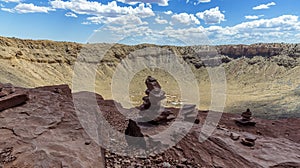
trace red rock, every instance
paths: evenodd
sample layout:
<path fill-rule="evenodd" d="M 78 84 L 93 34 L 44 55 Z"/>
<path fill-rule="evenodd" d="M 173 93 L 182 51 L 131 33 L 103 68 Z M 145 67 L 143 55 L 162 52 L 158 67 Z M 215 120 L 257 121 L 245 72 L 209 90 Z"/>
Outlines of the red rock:
<path fill-rule="evenodd" d="M 23 93 L 13 93 L 15 94 L 11 94 L 4 97 L 0 98 L 0 111 L 20 105 L 24 103 L 29 99 L 27 94 Z"/>

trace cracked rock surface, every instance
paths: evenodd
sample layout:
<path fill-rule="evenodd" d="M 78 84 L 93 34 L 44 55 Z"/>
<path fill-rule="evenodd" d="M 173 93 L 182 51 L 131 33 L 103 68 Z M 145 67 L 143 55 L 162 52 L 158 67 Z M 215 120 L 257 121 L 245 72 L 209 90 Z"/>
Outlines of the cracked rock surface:
<path fill-rule="evenodd" d="M 103 164 L 101 148 L 97 144 L 92 141 L 82 128 L 75 112 L 72 101 L 71 91 L 67 85 L 62 85 L 58 86 L 53 86 L 28 89 L 16 88 L 16 90 L 28 91 L 29 99 L 26 104 L 16 107 L 4 110 L 0 114 L 0 167 L 8 168 L 13 167 L 23 168 L 40 167 L 54 167 L 87 168 L 102 167 Z"/>

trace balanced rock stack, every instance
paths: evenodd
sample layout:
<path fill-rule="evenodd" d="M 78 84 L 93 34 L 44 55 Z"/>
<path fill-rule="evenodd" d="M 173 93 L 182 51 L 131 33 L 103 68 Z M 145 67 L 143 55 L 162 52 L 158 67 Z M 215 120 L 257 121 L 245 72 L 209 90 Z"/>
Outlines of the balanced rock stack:
<path fill-rule="evenodd" d="M 251 113 L 250 109 L 248 109 L 240 115 L 242 116 L 240 117 L 243 117 L 239 119 L 235 119 L 235 121 L 238 125 L 249 126 L 254 126 L 257 124 L 255 123 L 257 122 L 253 121 L 252 116 L 252 111 Z"/>
<path fill-rule="evenodd" d="M 141 111 L 148 110 L 151 106 L 151 109 L 159 109 L 161 106 L 161 101 L 166 98 L 165 96 L 165 92 L 161 90 L 161 86 L 160 85 L 156 79 L 150 76 L 148 76 L 145 82 L 147 88 L 145 92 L 147 96 L 145 96 L 143 97 L 143 101 L 144 101 L 140 108 Z"/>
<path fill-rule="evenodd" d="M 27 94 L 22 92 L 23 93 L 20 93 L 16 92 L 14 86 L 11 84 L 0 84 L 0 111 L 6 110 L 7 109 L 20 105 L 24 103 L 29 99 Z"/>
<path fill-rule="evenodd" d="M 156 79 L 150 76 L 148 76 L 145 82 L 147 88 L 145 92 L 147 96 L 143 97 L 143 103 L 140 107 L 140 115 L 142 116 L 142 120 L 144 121 L 148 121 L 150 123 L 157 124 L 161 122 L 165 122 L 169 120 L 173 119 L 176 117 L 169 111 L 165 111 L 160 102 L 166 98 L 165 93 L 162 89 L 161 91 L 161 87 L 160 85 Z"/>

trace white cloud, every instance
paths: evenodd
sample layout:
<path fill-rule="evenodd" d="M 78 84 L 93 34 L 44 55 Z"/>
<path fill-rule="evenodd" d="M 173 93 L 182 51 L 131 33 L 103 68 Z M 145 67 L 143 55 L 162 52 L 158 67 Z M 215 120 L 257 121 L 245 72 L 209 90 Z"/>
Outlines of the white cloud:
<path fill-rule="evenodd" d="M 142 19 L 140 18 L 135 15 L 123 15 L 125 16 L 113 17 L 115 18 L 110 17 L 96 16 L 88 17 L 87 20 L 91 22 L 89 23 L 100 24 L 119 25 L 147 25 L 148 23 L 144 21 L 140 20 Z"/>
<path fill-rule="evenodd" d="M 48 7 L 41 6 L 37 6 L 31 3 L 30 4 L 20 3 L 19 4 L 15 6 L 15 7 L 11 9 L 7 8 L 1 8 L 1 10 L 13 13 L 15 12 L 20 13 L 48 13 L 50 11 L 55 11 L 55 9 Z"/>
<path fill-rule="evenodd" d="M 274 2 L 269 2 L 271 3 L 263 4 L 259 5 L 252 8 L 254 10 L 268 9 L 271 7 L 269 6 L 273 6 L 277 4 Z"/>
<path fill-rule="evenodd" d="M 179 14 L 174 14 L 171 18 L 171 24 L 182 24 L 187 25 L 196 24 L 200 24 L 200 22 L 193 14 L 181 13 Z"/>
<path fill-rule="evenodd" d="M 170 15 L 174 13 L 171 11 L 165 11 L 167 12 L 163 12 L 168 15 Z"/>
<path fill-rule="evenodd" d="M 118 40 L 128 37 L 133 37 L 131 42 L 136 44 L 144 42 L 160 44 L 164 43 L 161 39 L 168 42 L 173 38 L 183 42 L 189 45 L 206 44 L 227 44 L 231 43 L 234 44 L 247 43 L 245 44 L 263 42 L 292 42 L 299 41 L 300 27 L 299 17 L 294 15 L 283 15 L 275 18 L 254 20 L 245 22 L 232 26 L 223 27 L 219 25 L 213 25 L 205 28 L 200 25 L 196 26 L 192 25 L 188 27 L 179 27 L 176 25 L 159 25 L 154 26 L 145 24 L 139 21 L 125 22 L 121 25 L 114 25 L 110 24 L 97 32 L 106 31 L 103 36 L 98 36 L 102 43 L 112 39 L 116 40 L 111 42 L 118 42 Z M 154 23 L 157 17 L 150 17 L 149 22 Z M 160 16 L 164 17 L 168 15 L 161 14 Z M 108 37 L 108 39 L 103 39 L 103 37 Z M 119 38 L 110 38 L 113 37 L 117 36 Z M 143 37 L 136 37 L 141 36 Z"/>
<path fill-rule="evenodd" d="M 298 32 L 300 32 L 300 23 L 298 20 L 298 16 L 292 15 L 283 15 L 278 17 L 270 19 L 263 19 L 250 21 L 241 23 L 231 27 L 222 27 L 218 26 L 210 27 L 206 28 L 207 34 L 213 42 L 217 44 L 224 43 L 246 43 L 269 42 L 276 42 L 295 39 L 294 35 Z"/>
<path fill-rule="evenodd" d="M 7 8 L 1 8 L 2 11 L 13 13 L 15 11 L 13 9 Z"/>
<path fill-rule="evenodd" d="M 116 17 L 122 15 L 134 14 L 137 15 L 142 18 L 147 17 L 153 16 L 155 15 L 151 7 L 147 6 L 144 5 L 146 4 L 140 4 L 136 7 L 134 8 L 130 6 L 128 7 L 124 7 L 118 6 L 116 1 L 109 2 L 107 5 L 94 1 L 80 0 L 72 0 L 68 1 L 54 0 L 55 1 L 50 1 L 50 5 L 51 4 L 53 8 L 60 9 L 70 10 L 75 13 L 78 14 L 83 14 L 99 16 L 114 17 Z"/>
<path fill-rule="evenodd" d="M 256 20 L 248 22 L 244 22 L 237 25 L 235 27 L 239 29 L 250 29 L 250 30 L 254 28 L 279 28 L 281 29 L 290 27 L 291 28 L 295 26 L 295 25 L 299 25 L 298 18 L 298 16 L 292 15 L 283 15 L 281 16 L 276 18 L 268 19 L 264 19 Z"/>
<path fill-rule="evenodd" d="M 11 3 L 20 3 L 22 1 L 18 0 L 1 0 L 2 2 Z"/>
<path fill-rule="evenodd" d="M 147 3 L 151 4 L 155 3 L 153 4 L 158 4 L 160 6 L 168 6 L 168 1 L 170 0 L 117 0 L 117 1 L 128 4 L 133 5 L 137 4 L 138 3 Z"/>
<path fill-rule="evenodd" d="M 206 3 L 211 2 L 211 0 L 198 0 L 198 3 Z"/>
<path fill-rule="evenodd" d="M 246 18 L 245 19 L 253 20 L 258 19 L 264 16 L 265 15 L 248 15 L 244 17 Z"/>
<path fill-rule="evenodd" d="M 159 17 L 158 15 L 155 19 L 155 21 L 159 24 L 168 24 L 168 21 L 164 19 L 161 19 L 160 15 Z"/>
<path fill-rule="evenodd" d="M 151 34 L 152 32 L 152 30 L 147 26 L 141 26 L 130 24 L 129 25 L 117 26 L 107 26 L 102 30 L 108 30 L 112 33 L 118 35 L 122 35 L 126 37 L 130 36 L 147 35 Z"/>
<path fill-rule="evenodd" d="M 64 15 L 67 17 L 72 17 L 76 18 L 79 17 L 75 14 L 71 12 L 69 12 Z"/>
<path fill-rule="evenodd" d="M 214 7 L 216 8 L 212 8 L 208 10 L 203 11 L 205 12 L 200 12 L 196 14 L 197 18 L 198 16 L 199 18 L 204 20 L 206 24 L 218 24 L 222 22 L 220 21 L 225 21 L 225 16 L 219 9 L 219 7 Z"/>
<path fill-rule="evenodd" d="M 80 24 L 86 25 L 90 25 L 91 23 L 87 21 L 83 22 Z"/>
<path fill-rule="evenodd" d="M 108 24 L 123 25 L 147 25 L 148 23 L 144 21 L 140 20 L 142 19 L 135 15 L 126 15 L 122 16 L 114 18 L 107 18 Z"/>

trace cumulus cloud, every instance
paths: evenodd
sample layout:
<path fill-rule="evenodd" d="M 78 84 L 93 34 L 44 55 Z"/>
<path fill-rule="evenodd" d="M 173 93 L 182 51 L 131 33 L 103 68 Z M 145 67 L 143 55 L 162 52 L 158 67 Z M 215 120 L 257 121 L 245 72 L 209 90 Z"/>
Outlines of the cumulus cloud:
<path fill-rule="evenodd" d="M 13 13 L 17 12 L 18 13 L 48 13 L 50 11 L 54 11 L 56 10 L 50 7 L 41 6 L 37 6 L 31 3 L 30 4 L 20 3 L 13 8 L 12 9 L 8 8 L 1 8 L 2 11 L 5 11 Z"/>
<path fill-rule="evenodd" d="M 245 19 L 253 20 L 258 19 L 264 16 L 265 15 L 248 15 L 244 17 L 246 18 Z"/>
<path fill-rule="evenodd" d="M 220 21 L 225 21 L 225 16 L 219 9 L 219 7 L 214 7 L 216 8 L 212 8 L 208 10 L 203 11 L 205 12 L 200 12 L 196 14 L 196 16 L 205 21 L 206 24 L 218 24 L 216 23 L 220 24 L 222 22 Z"/>
<path fill-rule="evenodd" d="M 299 41 L 300 27 L 299 17 L 294 15 L 284 15 L 269 19 L 263 19 L 253 20 L 230 26 L 225 27 L 218 25 L 213 25 L 205 28 L 200 25 L 192 25 L 188 27 L 179 27 L 175 25 L 164 25 L 160 26 L 158 25 L 154 27 L 150 25 L 145 24 L 137 19 L 133 19 L 132 24 L 125 24 L 131 22 L 125 22 L 121 25 L 109 25 L 105 27 L 105 35 L 110 32 L 111 34 L 107 40 L 111 40 L 111 36 L 117 36 L 121 39 L 131 36 L 142 36 L 142 38 L 133 38 L 135 44 L 143 42 L 162 44 L 161 41 L 156 39 L 156 37 L 160 37 L 157 39 L 165 39 L 166 42 L 170 38 L 177 39 L 189 45 L 206 44 L 225 44 L 232 43 L 232 44 L 266 42 L 281 42 L 283 41 L 288 42 Z M 150 17 L 148 22 L 155 22 L 156 17 Z M 100 38 L 101 42 L 105 42 L 106 39 Z M 168 16 L 163 14 L 160 16 Z M 118 42 L 117 40 L 112 42 Z"/>
<path fill-rule="evenodd" d="M 249 22 L 244 22 L 237 25 L 234 27 L 241 29 L 246 29 L 250 30 L 254 28 L 277 28 L 282 29 L 290 27 L 291 28 L 297 26 L 299 26 L 298 17 L 299 16 L 291 15 L 283 15 L 276 18 L 268 19 L 264 19 L 256 20 Z"/>
<path fill-rule="evenodd" d="M 161 19 L 160 15 L 159 17 L 158 15 L 155 19 L 156 23 L 161 24 L 168 24 L 168 21 L 164 19 Z"/>
<path fill-rule="evenodd" d="M 22 1 L 18 0 L 1 0 L 2 2 L 11 3 L 20 3 Z"/>
<path fill-rule="evenodd" d="M 250 21 L 241 23 L 234 26 L 228 27 L 222 27 L 218 26 L 210 27 L 206 28 L 207 35 L 216 43 L 239 43 L 243 42 L 246 43 L 269 42 L 275 42 L 281 41 L 284 39 L 294 39 L 294 34 L 300 31 L 300 23 L 298 20 L 298 16 L 292 15 L 283 15 L 278 17 L 269 19 L 263 19 Z"/>
<path fill-rule="evenodd" d="M 16 12 L 21 13 L 48 13 L 49 11 L 53 11 L 55 10 L 49 7 L 39 6 L 37 6 L 31 3 L 29 4 L 21 3 L 17 5 L 14 9 Z"/>
<path fill-rule="evenodd" d="M 75 14 L 71 12 L 69 12 L 64 15 L 67 17 L 72 17 L 76 18 L 79 17 Z"/>
<path fill-rule="evenodd" d="M 163 12 L 168 15 L 170 15 L 174 13 L 171 11 L 165 11 L 167 12 Z"/>
<path fill-rule="evenodd" d="M 254 10 L 268 9 L 271 7 L 269 6 L 274 6 L 277 4 L 274 2 L 269 2 L 271 3 L 263 4 L 259 5 L 252 8 Z"/>
<path fill-rule="evenodd" d="M 179 14 L 174 14 L 171 18 L 171 24 L 182 24 L 187 25 L 196 24 L 200 24 L 200 22 L 193 14 L 181 13 Z"/>
<path fill-rule="evenodd" d="M 117 0 L 117 1 L 128 4 L 133 5 L 137 4 L 138 3 L 147 3 L 151 4 L 155 3 L 153 4 L 158 4 L 160 6 L 168 6 L 168 1 L 170 0 Z"/>
<path fill-rule="evenodd" d="M 4 8 L 4 7 L 0 9 L 3 11 L 13 13 L 14 11 L 15 10 L 8 8 Z"/>
<path fill-rule="evenodd" d="M 101 24 L 118 25 L 147 25 L 148 23 L 144 21 L 140 20 L 142 19 L 140 18 L 135 15 L 125 15 L 123 16 L 111 18 L 112 17 L 95 16 L 89 17 L 86 19 L 92 23 L 97 24 Z"/>
<path fill-rule="evenodd" d="M 148 17 L 153 16 L 155 15 L 150 6 L 145 6 L 145 4 L 140 4 L 136 7 L 134 8 L 130 6 L 128 7 L 124 7 L 118 6 L 116 1 L 109 2 L 108 4 L 103 4 L 95 1 L 79 0 L 72 0 L 68 1 L 54 0 L 55 1 L 50 1 L 51 6 L 56 9 L 61 9 L 70 10 L 75 13 L 77 14 L 81 14 L 94 15 L 99 16 L 114 17 L 122 15 L 134 14 L 139 16 L 140 17 Z"/>

